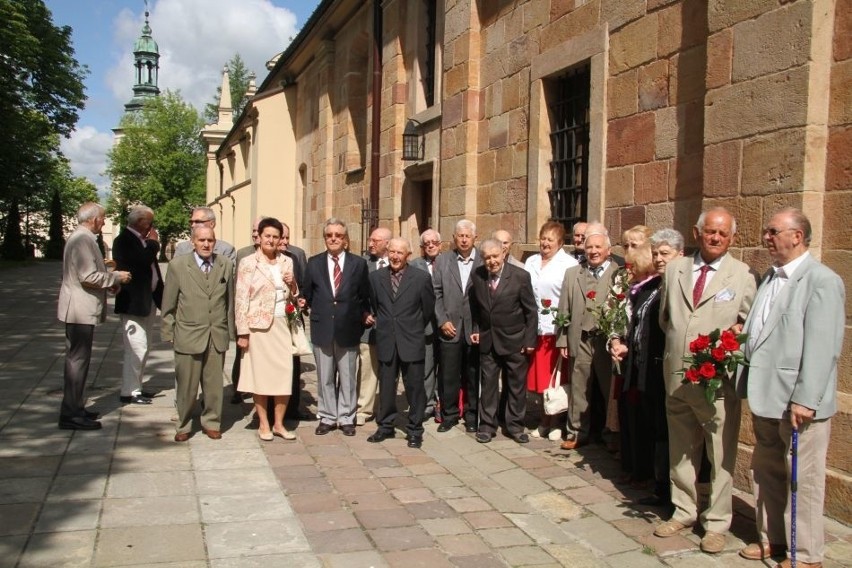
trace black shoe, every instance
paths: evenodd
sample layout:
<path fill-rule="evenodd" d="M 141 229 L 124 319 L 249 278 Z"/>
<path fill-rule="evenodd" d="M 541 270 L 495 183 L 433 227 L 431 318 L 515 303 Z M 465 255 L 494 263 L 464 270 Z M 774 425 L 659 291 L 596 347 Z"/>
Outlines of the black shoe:
<path fill-rule="evenodd" d="M 483 432 L 477 432 L 475 438 L 477 442 L 482 443 L 489 443 L 493 439 L 495 435 L 491 433 Z"/>
<path fill-rule="evenodd" d="M 367 441 L 373 443 L 378 443 L 382 442 L 387 439 L 395 438 L 397 432 L 393 431 L 387 431 L 379 429 L 373 434 L 367 438 Z"/>
<path fill-rule="evenodd" d="M 340 428 L 344 436 L 356 436 L 356 426 L 353 424 L 347 424 L 345 425 L 341 425 Z"/>
<path fill-rule="evenodd" d="M 438 426 L 437 431 L 440 432 L 447 432 L 451 430 L 458 424 L 457 420 L 453 421 L 449 421 L 445 420 Z"/>
<path fill-rule="evenodd" d="M 472 433 L 477 432 L 478 428 L 477 427 L 474 423 L 470 422 L 466 422 L 465 427 L 465 431 L 468 433 Z"/>
<path fill-rule="evenodd" d="M 529 442 L 529 437 L 527 433 L 519 433 L 521 434 L 511 435 L 510 434 L 510 438 L 519 444 L 525 444 Z"/>
<path fill-rule="evenodd" d="M 100 413 L 93 411 L 84 410 L 84 414 L 85 418 L 87 418 L 91 420 L 98 420 L 100 417 Z"/>
<path fill-rule="evenodd" d="M 235 405 L 240 404 L 242 404 L 243 400 L 241 393 L 236 393 L 230 398 L 230 403 Z"/>
<path fill-rule="evenodd" d="M 335 425 L 326 423 L 320 422 L 315 431 L 315 435 L 325 435 L 335 429 Z"/>
<path fill-rule="evenodd" d="M 407 446 L 410 448 L 421 448 L 422 446 L 423 440 L 422 436 L 410 436 L 408 439 Z"/>
<path fill-rule="evenodd" d="M 669 499 L 654 495 L 655 496 L 646 497 L 638 500 L 638 505 L 657 507 L 670 507 L 671 503 L 670 499 Z"/>
<path fill-rule="evenodd" d="M 102 424 L 98 421 L 83 417 L 74 417 L 70 418 L 60 418 L 58 425 L 59 429 L 76 430 L 96 430 L 102 428 Z"/>
<path fill-rule="evenodd" d="M 123 404 L 129 404 L 148 405 L 152 404 L 152 400 L 150 398 L 139 395 L 134 395 L 130 396 L 120 396 L 120 402 Z"/>
<path fill-rule="evenodd" d="M 157 393 L 155 393 L 147 391 L 140 391 L 140 396 L 151 399 L 156 397 Z"/>

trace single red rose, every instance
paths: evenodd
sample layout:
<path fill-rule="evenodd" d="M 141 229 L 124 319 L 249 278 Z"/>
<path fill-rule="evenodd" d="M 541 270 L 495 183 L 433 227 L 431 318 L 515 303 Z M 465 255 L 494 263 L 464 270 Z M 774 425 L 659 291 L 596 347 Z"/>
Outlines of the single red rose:
<path fill-rule="evenodd" d="M 633 265 L 630 263 L 625 263 L 624 268 L 627 270 L 633 269 L 632 268 Z"/>
<path fill-rule="evenodd" d="M 711 379 L 716 376 L 716 367 L 710 362 L 706 362 L 701 365 L 698 371 L 701 376 L 707 379 Z"/>
<path fill-rule="evenodd" d="M 697 350 L 700 351 L 706 349 L 710 344 L 710 338 L 706 335 L 699 335 L 694 342 Z"/>
<path fill-rule="evenodd" d="M 616 296 L 617 300 L 621 301 L 625 299 L 626 297 L 627 296 L 623 293 L 618 293 Z"/>
<path fill-rule="evenodd" d="M 692 383 L 698 383 L 700 380 L 700 376 L 698 370 L 693 368 L 690 368 L 685 372 L 685 376 L 688 381 Z"/>
<path fill-rule="evenodd" d="M 286 306 L 285 310 L 287 314 L 291 314 L 295 313 L 296 309 L 296 308 L 292 303 L 288 303 Z"/>
<path fill-rule="evenodd" d="M 591 300 L 594 300 L 596 296 L 596 292 L 593 290 L 591 291 L 589 291 L 586 295 L 587 298 Z"/>
<path fill-rule="evenodd" d="M 723 362 L 726 356 L 726 350 L 720 347 L 719 348 L 715 348 L 711 350 L 711 355 L 713 359 L 719 362 Z"/>
<path fill-rule="evenodd" d="M 552 303 L 553 302 L 549 299 L 542 299 L 541 303 L 544 308 L 550 308 Z"/>
<path fill-rule="evenodd" d="M 730 336 L 726 336 L 723 334 L 721 338 L 721 347 L 728 351 L 734 351 L 739 350 L 740 344 L 732 333 Z"/>

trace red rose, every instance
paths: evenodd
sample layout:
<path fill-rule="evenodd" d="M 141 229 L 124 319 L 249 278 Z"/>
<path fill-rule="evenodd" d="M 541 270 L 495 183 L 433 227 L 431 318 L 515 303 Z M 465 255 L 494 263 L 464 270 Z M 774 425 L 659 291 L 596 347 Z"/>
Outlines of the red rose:
<path fill-rule="evenodd" d="M 626 297 L 624 293 L 618 293 L 616 296 L 617 300 L 621 301 L 625 299 L 625 297 Z"/>
<path fill-rule="evenodd" d="M 288 303 L 286 306 L 285 310 L 287 314 L 291 314 L 295 313 L 296 309 L 296 308 L 292 303 Z"/>
<path fill-rule="evenodd" d="M 698 373 L 703 377 L 707 379 L 713 379 L 716 375 L 716 369 L 712 362 L 704 362 L 698 370 Z"/>
<path fill-rule="evenodd" d="M 624 268 L 627 270 L 631 270 L 633 265 L 630 263 L 625 263 Z"/>
<path fill-rule="evenodd" d="M 697 369 L 691 368 L 685 372 L 685 376 L 688 381 L 692 383 L 698 383 L 700 380 L 700 376 Z"/>
<path fill-rule="evenodd" d="M 713 359 L 719 362 L 723 362 L 726 356 L 726 350 L 720 347 L 719 348 L 715 348 L 711 350 L 711 355 Z"/>
<path fill-rule="evenodd" d="M 552 303 L 553 302 L 549 299 L 542 299 L 541 303 L 544 308 L 550 308 Z"/>
<path fill-rule="evenodd" d="M 710 338 L 706 335 L 699 335 L 694 341 L 697 351 L 705 350 L 710 344 Z"/>
<path fill-rule="evenodd" d="M 587 298 L 591 300 L 594 300 L 596 296 L 596 292 L 593 290 L 591 291 L 589 291 L 586 295 Z"/>
<path fill-rule="evenodd" d="M 722 348 L 728 351 L 735 351 L 739 349 L 740 345 L 736 338 L 735 334 L 729 331 L 722 332 L 722 334 L 720 339 Z"/>

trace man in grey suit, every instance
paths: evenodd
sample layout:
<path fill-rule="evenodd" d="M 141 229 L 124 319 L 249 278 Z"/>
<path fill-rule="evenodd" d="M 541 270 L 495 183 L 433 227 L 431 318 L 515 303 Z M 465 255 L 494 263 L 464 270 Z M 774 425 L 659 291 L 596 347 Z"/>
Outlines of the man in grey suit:
<path fill-rule="evenodd" d="M 477 432 L 477 407 L 479 392 L 479 358 L 478 347 L 472 343 L 470 338 L 473 328 L 469 299 L 469 293 L 471 285 L 470 275 L 475 268 L 482 264 L 481 257 L 474 248 L 476 237 L 476 227 L 471 221 L 464 219 L 457 222 L 453 233 L 454 249 L 439 255 L 433 267 L 433 283 L 436 299 L 436 317 L 441 342 L 440 349 L 439 392 L 441 404 L 442 422 L 438 428 L 438 432 L 447 432 L 456 426 L 460 419 L 459 394 L 462 387 L 466 394 L 464 409 L 465 429 L 469 432 Z"/>
<path fill-rule="evenodd" d="M 434 416 L 440 420 L 440 416 L 436 416 L 437 388 L 437 376 L 439 355 L 438 350 L 440 346 L 437 335 L 437 325 L 434 310 L 424 330 L 426 346 L 424 377 L 424 383 L 426 402 L 426 406 L 424 414 L 424 420 Z M 411 266 L 424 271 L 428 274 L 431 282 L 433 275 L 434 264 L 440 252 L 441 246 L 441 235 L 433 229 L 428 229 L 420 235 L 421 255 L 410 262 Z"/>
<path fill-rule="evenodd" d="M 220 439 L 223 390 L 223 363 L 230 340 L 234 339 L 234 321 L 233 302 L 234 270 L 230 260 L 213 252 L 216 240 L 213 228 L 197 227 L 191 232 L 195 253 L 176 257 L 170 262 L 163 296 L 161 333 L 163 340 L 173 343 L 175 354 L 175 367 L 177 379 L 176 402 L 178 413 L 177 430 L 174 438 L 176 442 L 185 442 L 190 438 L 192 416 L 199 386 L 201 385 L 204 404 L 201 420 L 202 429 L 210 439 Z"/>
<path fill-rule="evenodd" d="M 609 398 L 612 375 L 612 362 L 606 348 L 607 338 L 599 332 L 597 320 L 592 310 L 605 300 L 618 266 L 611 258 L 611 245 L 608 235 L 593 228 L 586 233 L 585 244 L 586 262 L 568 269 L 564 276 L 558 308 L 559 312 L 569 314 L 571 318 L 567 331 L 563 329 L 557 332 L 556 346 L 561 349 L 562 356 L 568 360 L 572 369 L 570 406 L 567 413 L 568 427 L 568 437 L 560 447 L 566 450 L 574 449 L 602 436 L 605 421 L 606 403 L 593 421 L 593 402 L 596 390 L 605 402 Z"/>
<path fill-rule="evenodd" d="M 845 317 L 845 291 L 842 278 L 810 255 L 811 223 L 799 209 L 785 208 L 773 215 L 763 232 L 763 238 L 773 262 L 763 279 L 743 330 L 749 335 L 744 349 L 747 365 L 740 368 L 737 386 L 738 394 L 749 401 L 755 438 L 752 466 L 757 528 L 761 540 L 739 551 L 744 558 L 758 560 L 784 554 L 790 532 L 789 503 L 789 457 L 792 429 L 798 429 L 798 515 L 803 521 L 797 525 L 797 565 L 808 568 L 821 565 L 824 552 L 823 509 L 825 494 L 825 469 L 832 417 L 836 412 L 837 364 L 843 344 Z"/>
<path fill-rule="evenodd" d="M 214 210 L 209 207 L 196 207 L 192 209 L 190 221 L 190 230 L 200 227 L 206 227 L 215 230 L 216 224 L 216 216 Z M 227 257 L 232 262 L 235 268 L 236 260 L 236 251 L 232 245 L 223 240 L 217 239 L 215 245 L 214 254 Z M 191 239 L 177 243 L 174 252 L 174 257 L 191 254 L 195 251 L 194 244 Z"/>
<path fill-rule="evenodd" d="M 63 276 L 59 295 L 57 313 L 59 320 L 65 323 L 66 353 L 64 372 L 64 392 L 60 410 L 59 429 L 95 430 L 101 428 L 97 413 L 85 410 L 85 388 L 92 350 L 94 327 L 105 320 L 107 290 L 114 292 L 118 290 L 120 284 L 130 282 L 131 276 L 127 271 L 108 272 L 96 240 L 105 222 L 105 209 L 96 203 L 86 202 L 77 211 L 78 227 L 65 244 L 63 260 Z"/>
<path fill-rule="evenodd" d="M 376 349 L 379 362 L 380 402 L 377 420 L 379 428 L 367 441 L 375 443 L 395 436 L 397 376 L 401 373 L 409 406 L 407 434 L 408 447 L 421 448 L 424 428 L 422 424 L 425 405 L 424 372 L 425 338 L 422 330 L 434 313 L 434 293 L 431 280 L 425 272 L 408 267 L 408 259 L 411 253 L 409 241 L 401 238 L 392 238 L 388 245 L 389 266 L 370 273 L 371 295 L 371 304 L 376 320 Z"/>
<path fill-rule="evenodd" d="M 719 553 L 725 548 L 725 535 L 732 521 L 732 484 L 741 414 L 741 405 L 731 381 L 725 378 L 713 404 L 708 404 L 702 385 L 685 382 L 681 370 L 685 367 L 684 358 L 691 355 L 689 344 L 701 334 L 705 335 L 717 329 L 740 331 L 753 301 L 756 289 L 756 277 L 745 264 L 727 254 L 736 234 L 736 220 L 725 208 L 713 208 L 701 214 L 692 232 L 700 250 L 696 255 L 673 260 L 667 267 L 661 292 L 660 325 L 666 336 L 666 349 L 663 361 L 669 440 L 672 499 L 675 510 L 670 520 L 655 528 L 655 536 L 670 537 L 700 521 L 704 531 L 700 550 L 709 553 Z M 696 482 L 697 472 L 705 447 L 710 463 L 711 473 L 709 506 L 699 515 Z"/>

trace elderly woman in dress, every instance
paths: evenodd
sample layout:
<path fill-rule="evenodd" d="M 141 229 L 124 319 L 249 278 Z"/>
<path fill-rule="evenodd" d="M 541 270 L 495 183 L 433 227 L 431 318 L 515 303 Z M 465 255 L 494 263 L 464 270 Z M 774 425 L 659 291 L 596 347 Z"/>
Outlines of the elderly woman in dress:
<path fill-rule="evenodd" d="M 578 264 L 574 258 L 563 250 L 565 230 L 561 223 L 550 221 L 541 226 L 539 237 L 539 254 L 532 255 L 525 263 L 525 269 L 530 273 L 536 302 L 539 307 L 537 342 L 527 375 L 527 387 L 530 392 L 538 394 L 539 399 L 549 384 L 552 372 L 557 361 L 558 351 L 555 346 L 556 330 L 553 317 L 550 313 L 542 314 L 542 309 L 552 308 L 554 311 L 559 304 L 561 289 L 565 271 L 569 268 Z M 558 416 L 549 416 L 545 414 L 542 406 L 541 421 L 539 427 L 531 432 L 532 437 L 546 437 L 554 441 L 562 439 L 562 429 Z M 563 362 L 563 383 L 568 379 L 567 362 Z"/>
<path fill-rule="evenodd" d="M 295 304 L 299 292 L 295 278 L 292 260 L 278 250 L 284 227 L 276 218 L 265 218 L 258 225 L 259 246 L 255 253 L 241 260 L 237 272 L 235 303 L 235 317 L 238 337 L 237 344 L 243 356 L 240 384 L 240 391 L 252 393 L 259 424 L 258 435 L 261 440 L 271 441 L 275 435 L 288 440 L 295 439 L 295 433 L 286 429 L 283 423 L 285 411 L 292 387 L 293 343 L 287 315 L 287 304 Z M 267 411 L 267 397 L 273 397 L 274 413 L 272 426 Z"/>
<path fill-rule="evenodd" d="M 621 361 L 625 377 L 623 400 L 627 411 L 626 426 L 629 440 L 628 448 L 623 450 L 622 458 L 625 471 L 629 472 L 633 482 L 638 485 L 653 478 L 655 497 L 641 501 L 645 504 L 669 506 L 670 502 L 668 451 L 668 432 L 666 418 L 664 380 L 662 362 L 665 345 L 665 335 L 659 324 L 660 288 L 667 264 L 672 260 L 683 255 L 684 241 L 682 235 L 674 229 L 663 229 L 653 234 L 650 240 L 650 251 L 639 253 L 643 248 L 637 248 L 626 257 L 634 263 L 634 279 L 629 292 L 631 315 L 627 332 L 623 338 L 614 338 L 611 342 L 611 353 L 615 359 Z"/>

